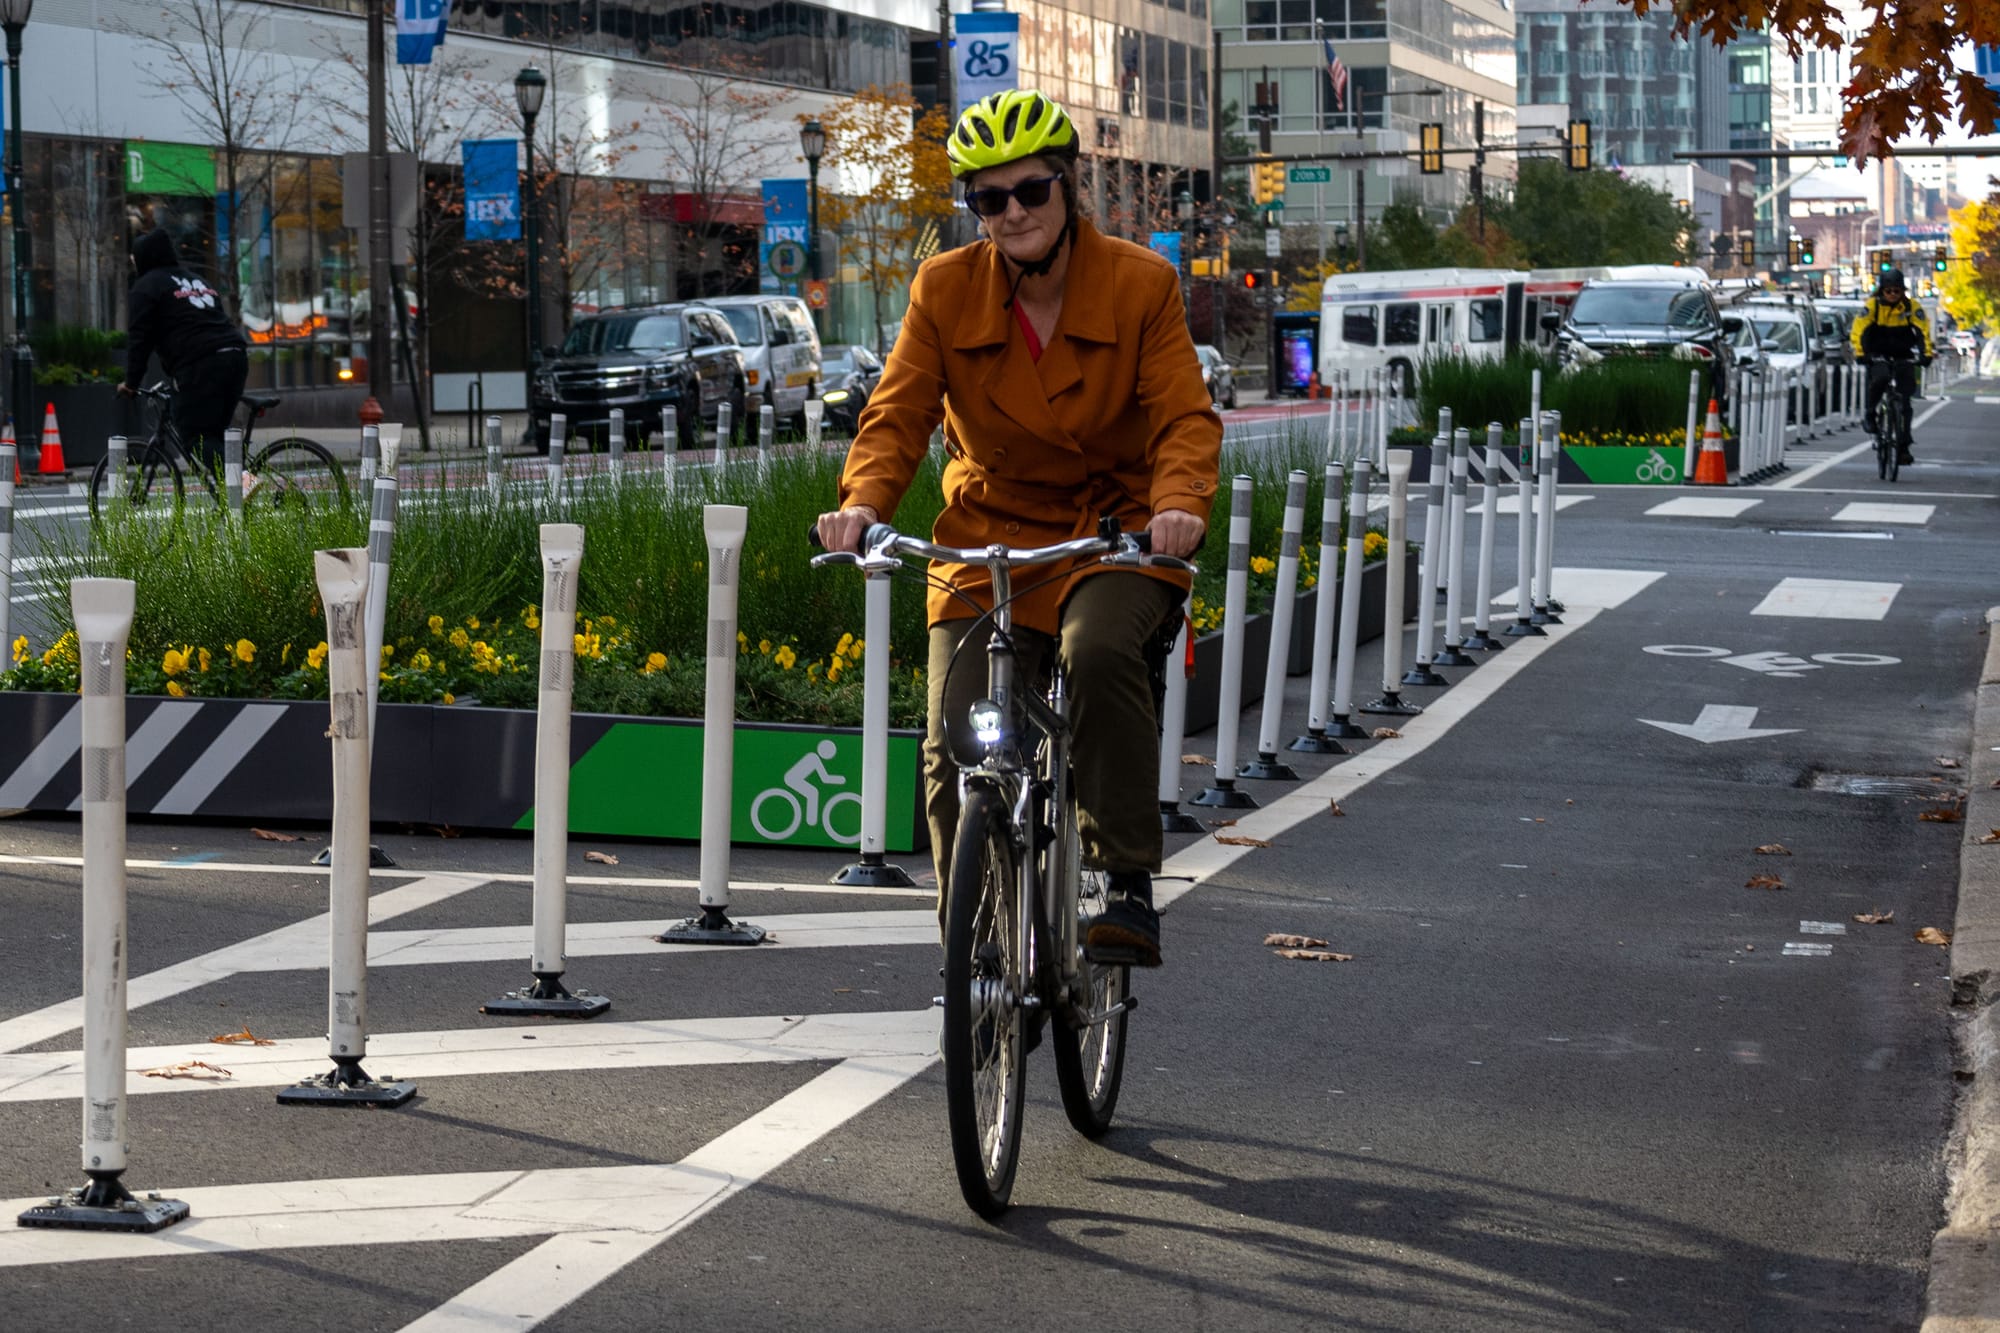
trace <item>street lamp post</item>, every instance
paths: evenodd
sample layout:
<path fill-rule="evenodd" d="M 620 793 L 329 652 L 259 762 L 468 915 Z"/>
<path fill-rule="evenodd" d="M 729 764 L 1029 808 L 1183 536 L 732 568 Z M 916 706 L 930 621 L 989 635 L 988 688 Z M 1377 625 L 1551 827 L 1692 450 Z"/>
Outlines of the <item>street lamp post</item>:
<path fill-rule="evenodd" d="M 539 202 L 536 165 L 534 161 L 534 124 L 543 104 L 548 80 L 539 69 L 531 66 L 520 70 L 514 82 L 517 105 L 523 120 L 526 151 L 526 168 L 524 210 L 524 228 L 526 247 L 526 269 L 527 327 L 530 369 L 540 362 L 543 347 L 539 281 Z"/>
<path fill-rule="evenodd" d="M 825 134 L 822 124 L 816 119 L 808 119 L 800 130 L 800 142 L 802 154 L 808 166 L 809 177 L 808 272 L 814 281 L 822 280 L 819 226 L 819 188 L 818 183 L 819 165 L 825 149 Z M 816 322 L 823 321 L 822 312 L 815 307 L 814 313 Z"/>
<path fill-rule="evenodd" d="M 5 33 L 10 106 L 9 164 L 7 178 L 12 217 L 13 247 L 13 314 L 15 341 L 13 349 L 10 407 L 17 426 L 17 435 L 26 440 L 32 387 L 32 353 L 27 340 L 27 328 L 30 317 L 30 235 L 25 214 L 22 109 L 20 66 L 23 30 L 30 19 L 34 0 L 0 0 L 0 27 Z"/>

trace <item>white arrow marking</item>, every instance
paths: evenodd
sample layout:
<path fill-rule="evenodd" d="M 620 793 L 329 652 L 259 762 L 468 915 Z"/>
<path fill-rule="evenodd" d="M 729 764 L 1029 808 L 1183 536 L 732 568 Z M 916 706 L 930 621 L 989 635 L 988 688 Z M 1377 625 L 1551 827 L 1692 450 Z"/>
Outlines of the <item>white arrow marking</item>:
<path fill-rule="evenodd" d="M 1708 744 L 1720 742 L 1789 734 L 1800 729 L 1782 729 L 1756 728 L 1752 726 L 1758 710 L 1753 707 L 1708 704 L 1703 706 L 1697 720 L 1691 724 L 1639 718 L 1643 723 Z"/>

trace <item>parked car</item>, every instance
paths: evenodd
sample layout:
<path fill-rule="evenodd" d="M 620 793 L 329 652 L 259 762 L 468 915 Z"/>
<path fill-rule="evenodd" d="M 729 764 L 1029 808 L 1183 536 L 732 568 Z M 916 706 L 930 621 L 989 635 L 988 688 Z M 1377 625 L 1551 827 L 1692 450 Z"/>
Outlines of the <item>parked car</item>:
<path fill-rule="evenodd" d="M 857 344 L 823 344 L 821 351 L 821 367 L 824 378 L 823 398 L 828 424 L 850 435 L 857 429 L 859 417 L 882 374 L 883 364 L 869 347 Z"/>
<path fill-rule="evenodd" d="M 1585 282 L 1566 312 L 1548 311 L 1542 315 L 1543 327 L 1555 334 L 1558 360 L 1565 367 L 1583 366 L 1618 356 L 1679 359 L 1711 367 L 1710 395 L 1726 402 L 1733 386 L 1733 365 L 1719 309 L 1706 283 L 1692 278 L 1678 282 L 1654 280 L 1606 280 Z"/>
<path fill-rule="evenodd" d="M 1776 371 L 1805 376 L 1805 384 L 1814 386 L 1825 359 L 1820 346 L 1817 315 L 1808 305 L 1758 301 L 1745 303 L 1737 309 L 1755 330 L 1764 363 Z M 1798 402 L 1794 400 L 1788 405 L 1788 419 L 1796 419 Z"/>
<path fill-rule="evenodd" d="M 659 431 L 664 407 L 676 408 L 679 448 L 693 448 L 701 423 L 714 421 L 723 402 L 732 404 L 739 431 L 744 427 L 749 382 L 745 358 L 722 312 L 699 303 L 612 309 L 577 319 L 558 350 L 534 369 L 530 394 L 531 429 L 538 448 L 547 452 L 552 414 L 563 413 L 570 433 L 594 434 L 608 427 L 613 408 L 624 410 L 628 442 L 643 443 Z"/>
<path fill-rule="evenodd" d="M 1204 385 L 1208 389 L 1212 404 L 1219 408 L 1234 409 L 1237 405 L 1237 390 L 1234 377 L 1234 369 L 1219 349 L 1209 344 L 1197 344 L 1196 349 L 1201 366 Z"/>
<path fill-rule="evenodd" d="M 802 423 L 805 401 L 821 394 L 823 379 L 821 347 L 806 303 L 798 297 L 778 295 L 745 295 L 714 298 L 707 303 L 724 312 L 744 352 L 753 406 L 771 405 L 780 421 Z"/>

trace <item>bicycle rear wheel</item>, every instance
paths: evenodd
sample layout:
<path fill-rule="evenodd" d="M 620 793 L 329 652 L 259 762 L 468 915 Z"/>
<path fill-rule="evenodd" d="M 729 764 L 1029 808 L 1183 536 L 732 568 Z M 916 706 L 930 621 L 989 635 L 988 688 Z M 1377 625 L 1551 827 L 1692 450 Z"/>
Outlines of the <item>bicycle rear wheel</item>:
<path fill-rule="evenodd" d="M 1122 1084 L 1127 1015 L 1121 1010 L 1102 1022 L 1061 1031 L 1054 1044 L 1054 1059 L 1065 1113 L 1074 1129 L 1088 1138 L 1099 1138 L 1110 1128 Z M 1082 957 L 1080 944 L 1089 918 L 1104 911 L 1107 878 L 1103 872 L 1082 869 L 1074 801 L 1066 813 L 1063 841 L 1067 872 L 1078 876 L 1076 941 L 1084 987 L 1082 1005 L 1093 1015 L 1103 1014 L 1123 1003 L 1130 993 L 1130 969 L 1123 965 L 1099 965 Z"/>
<path fill-rule="evenodd" d="M 1019 1004 L 1026 990 L 1017 864 L 1006 806 L 994 790 L 977 787 L 968 794 L 957 829 L 947 909 L 943 1049 L 951 1147 L 963 1197 L 974 1211 L 990 1219 L 1007 1209 L 1018 1160 L 1025 1075 L 1025 1016 Z"/>
<path fill-rule="evenodd" d="M 245 469 L 256 477 L 256 484 L 245 496 L 245 508 L 305 510 L 344 508 L 348 505 L 348 486 L 340 465 L 326 448 L 305 437 L 287 437 L 258 450 Z"/>
<path fill-rule="evenodd" d="M 112 522 L 144 524 L 157 529 L 158 545 L 163 547 L 171 540 L 185 501 L 185 479 L 168 451 L 157 445 L 146 445 L 129 453 L 123 470 L 114 481 L 108 456 L 99 460 L 93 469 L 88 487 L 88 505 L 93 524 Z"/>
<path fill-rule="evenodd" d="M 1910 437 L 1909 402 L 1897 391 L 1886 394 L 1882 405 L 1883 415 L 1881 436 L 1877 446 L 1881 456 L 1882 475 L 1892 484 L 1899 476 L 1901 451 L 1909 447 Z"/>

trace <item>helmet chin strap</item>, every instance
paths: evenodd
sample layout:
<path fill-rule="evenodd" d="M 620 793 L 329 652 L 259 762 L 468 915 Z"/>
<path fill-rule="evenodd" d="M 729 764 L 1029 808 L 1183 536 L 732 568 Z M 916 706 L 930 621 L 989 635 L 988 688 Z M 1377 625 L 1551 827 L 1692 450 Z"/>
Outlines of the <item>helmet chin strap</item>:
<path fill-rule="evenodd" d="M 1066 218 L 1065 223 L 1051 247 L 1037 260 L 1027 262 L 1008 260 L 1019 268 L 1003 308 L 1010 311 L 1013 307 L 1019 286 L 1027 276 L 1043 276 L 1050 272 L 1059 256 L 1065 242 L 1070 236 L 1073 220 Z"/>

